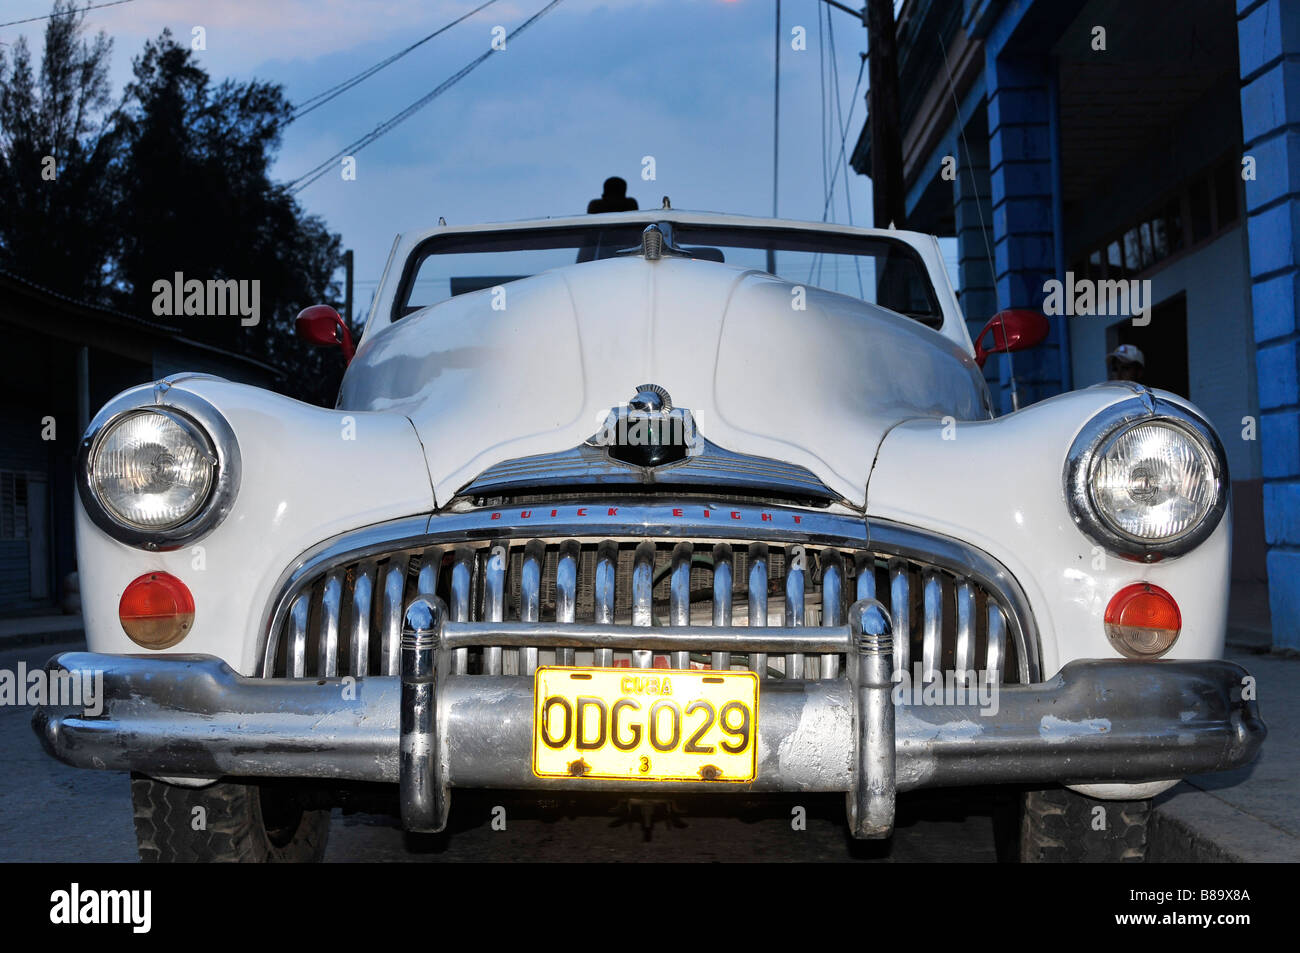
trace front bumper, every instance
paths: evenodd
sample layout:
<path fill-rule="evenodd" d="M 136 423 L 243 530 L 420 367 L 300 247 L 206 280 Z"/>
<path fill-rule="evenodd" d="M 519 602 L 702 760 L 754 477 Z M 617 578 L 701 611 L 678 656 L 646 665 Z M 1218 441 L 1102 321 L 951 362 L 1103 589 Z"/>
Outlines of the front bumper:
<path fill-rule="evenodd" d="M 122 656 L 77 652 L 58 655 L 47 666 L 87 681 L 102 675 L 102 710 L 90 716 L 80 707 L 49 705 L 38 708 L 33 725 L 48 753 L 72 766 L 137 772 L 163 778 L 287 777 L 387 782 L 401 785 L 404 823 L 413 830 L 439 830 L 445 824 L 450 788 L 717 791 L 717 783 L 538 778 L 531 772 L 534 696 L 530 677 L 449 674 L 448 656 L 461 638 L 482 641 L 492 625 L 500 642 L 536 641 L 536 625 L 446 622 L 440 602 L 420 598 L 408 610 L 400 677 L 299 680 L 245 678 L 210 656 Z M 995 713 L 971 692 L 963 705 L 894 698 L 888 621 L 858 602 L 843 632 L 851 660 L 845 678 L 761 683 L 756 779 L 726 786 L 727 791 L 847 792 L 851 826 L 858 837 L 886 837 L 892 829 L 895 791 L 990 783 L 1081 783 L 1155 781 L 1238 767 L 1253 759 L 1267 733 L 1254 700 L 1241 698 L 1245 669 L 1226 661 L 1075 660 L 1045 683 L 999 687 Z M 795 640 L 813 650 L 832 651 L 839 629 L 731 630 L 736 650 L 789 650 Z M 591 642 L 620 637 L 613 627 L 566 627 L 565 637 Z M 690 634 L 643 629 L 666 643 Z"/>

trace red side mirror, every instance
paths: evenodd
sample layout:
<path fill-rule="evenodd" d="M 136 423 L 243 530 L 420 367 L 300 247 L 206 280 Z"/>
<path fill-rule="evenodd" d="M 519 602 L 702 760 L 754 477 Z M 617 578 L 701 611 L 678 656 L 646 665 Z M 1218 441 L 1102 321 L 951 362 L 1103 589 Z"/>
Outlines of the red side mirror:
<path fill-rule="evenodd" d="M 975 341 L 975 359 L 978 366 L 983 367 L 990 354 L 1025 350 L 1036 346 L 1046 339 L 1051 329 L 1050 322 L 1041 312 L 1028 309 L 1008 309 L 995 314 L 982 329 Z M 992 331 L 992 346 L 985 348 L 982 341 Z"/>
<path fill-rule="evenodd" d="M 310 344 L 321 346 L 341 347 L 346 362 L 350 362 L 355 354 L 355 348 L 349 330 L 336 310 L 327 305 L 320 304 L 307 307 L 298 314 L 295 322 L 296 332 L 299 337 Z"/>

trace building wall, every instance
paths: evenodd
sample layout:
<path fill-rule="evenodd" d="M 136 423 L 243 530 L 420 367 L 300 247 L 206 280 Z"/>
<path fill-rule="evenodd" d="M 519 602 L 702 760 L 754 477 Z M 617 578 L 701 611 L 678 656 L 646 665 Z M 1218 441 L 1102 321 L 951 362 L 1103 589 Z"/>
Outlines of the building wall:
<path fill-rule="evenodd" d="M 1245 229 L 1237 226 L 1204 247 L 1176 259 L 1144 276 L 1151 280 L 1152 302 L 1157 305 L 1185 292 L 1187 315 L 1189 396 L 1213 424 L 1223 440 L 1233 481 L 1260 478 L 1259 441 L 1242 439 L 1242 418 L 1248 416 L 1258 421 L 1259 409 L 1255 383 L 1255 350 L 1252 330 L 1249 262 Z M 1114 318 L 1076 315 L 1070 318 L 1073 375 L 1076 386 L 1086 386 L 1106 379 L 1107 329 Z"/>
<path fill-rule="evenodd" d="M 1274 646 L 1300 650 L 1300 132 L 1300 6 L 1292 0 L 1237 0 L 1244 152 L 1256 161 L 1255 177 L 1246 181 L 1247 215 L 1258 384 L 1265 531 L 1269 549 L 1267 561 Z"/>

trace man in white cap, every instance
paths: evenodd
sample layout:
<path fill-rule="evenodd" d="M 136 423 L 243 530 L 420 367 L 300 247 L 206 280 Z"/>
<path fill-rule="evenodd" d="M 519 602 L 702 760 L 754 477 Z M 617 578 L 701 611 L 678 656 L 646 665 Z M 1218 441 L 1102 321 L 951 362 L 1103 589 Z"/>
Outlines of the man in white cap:
<path fill-rule="evenodd" d="M 1145 364 L 1144 357 L 1140 349 L 1131 344 L 1122 344 L 1107 355 L 1108 379 L 1141 382 Z"/>

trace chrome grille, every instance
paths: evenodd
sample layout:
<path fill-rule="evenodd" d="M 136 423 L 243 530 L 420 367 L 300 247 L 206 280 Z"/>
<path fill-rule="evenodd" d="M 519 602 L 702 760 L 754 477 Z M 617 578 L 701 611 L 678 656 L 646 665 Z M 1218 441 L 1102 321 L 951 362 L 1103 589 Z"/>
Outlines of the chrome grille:
<path fill-rule="evenodd" d="M 451 621 L 590 623 L 638 627 L 717 626 L 842 626 L 849 603 L 861 598 L 878 598 L 890 609 L 895 625 L 895 666 L 911 672 L 917 663 L 927 680 L 949 672 L 994 671 L 1001 682 L 1027 681 L 1037 659 L 1007 635 L 1009 616 L 1016 634 L 1028 631 L 1005 598 L 985 582 L 910 554 L 836 544 L 702 539 L 624 538 L 502 538 L 434 545 L 423 542 L 380 553 L 367 551 L 304 571 L 280 599 L 288 611 L 275 611 L 264 654 L 264 672 L 272 677 L 311 678 L 338 675 L 397 675 L 402 608 L 418 593 L 435 593 L 446 602 Z M 697 650 L 664 652 L 551 646 L 456 648 L 452 674 L 531 676 L 539 665 L 590 665 L 607 667 L 749 669 L 764 678 L 797 679 L 837 678 L 846 670 L 843 655 L 733 653 L 702 639 Z"/>

